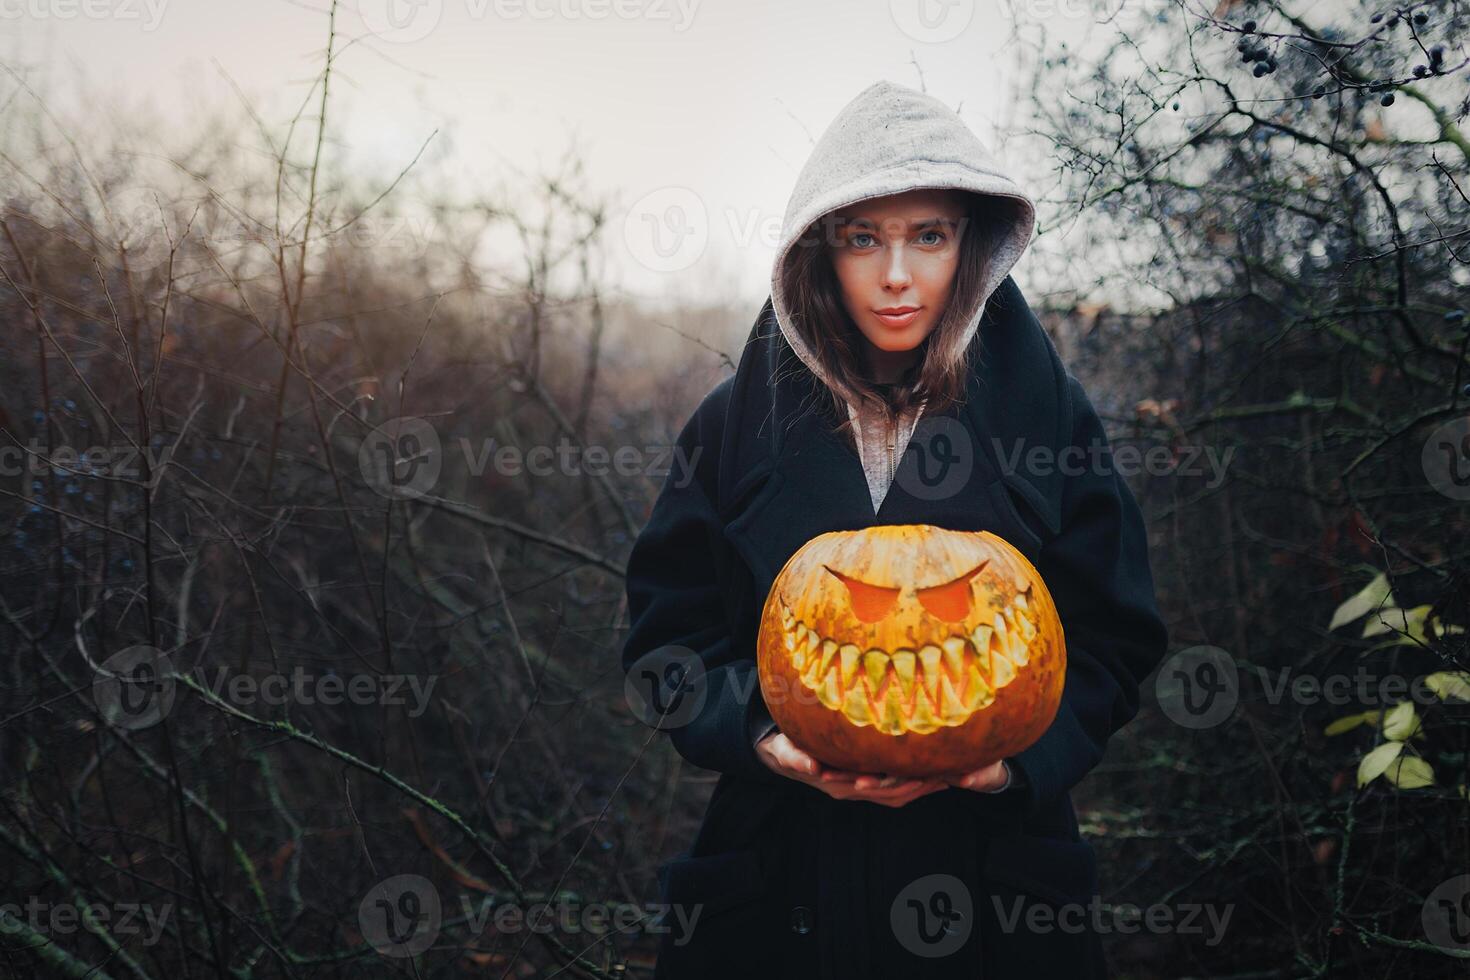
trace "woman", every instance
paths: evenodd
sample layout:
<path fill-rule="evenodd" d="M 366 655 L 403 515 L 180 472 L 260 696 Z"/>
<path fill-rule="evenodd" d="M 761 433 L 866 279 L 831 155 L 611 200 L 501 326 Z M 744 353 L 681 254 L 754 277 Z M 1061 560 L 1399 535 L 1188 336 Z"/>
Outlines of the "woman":
<path fill-rule="evenodd" d="M 1095 855 L 1079 835 L 1069 790 L 1101 760 L 1107 739 L 1137 711 L 1138 687 L 1166 650 L 1138 506 L 1106 455 L 1107 440 L 1097 415 L 1008 276 L 1034 229 L 1034 206 L 953 111 L 931 96 L 879 81 L 846 105 L 816 145 L 793 190 L 772 277 L 772 295 L 758 318 L 735 374 L 709 393 L 682 430 L 677 445 L 695 464 L 692 478 L 667 480 L 629 559 L 627 581 L 631 626 L 621 662 L 632 679 L 678 682 L 684 707 L 666 728 L 676 749 L 692 764 L 721 773 L 693 847 L 660 869 L 666 916 L 657 976 L 783 978 L 1106 976 L 1099 938 Z M 1063 622 L 1069 656 L 1062 705 L 1043 738 L 1015 757 L 978 771 L 916 781 L 826 769 L 776 730 L 756 679 L 755 639 L 764 600 L 785 560 L 816 534 L 884 524 L 920 524 L 997 533 L 1022 551 L 1043 576 Z M 684 672 L 654 669 L 682 657 Z"/>

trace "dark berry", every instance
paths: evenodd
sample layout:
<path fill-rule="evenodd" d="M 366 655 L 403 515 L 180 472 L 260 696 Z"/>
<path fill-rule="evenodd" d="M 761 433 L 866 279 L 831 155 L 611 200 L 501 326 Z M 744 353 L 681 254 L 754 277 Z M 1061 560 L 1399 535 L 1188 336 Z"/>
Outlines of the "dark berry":
<path fill-rule="evenodd" d="M 1381 13 L 1376 13 L 1371 16 L 1370 22 L 1376 24 L 1382 21 L 1384 15 L 1380 12 Z"/>
<path fill-rule="evenodd" d="M 1421 78 L 1429 74 L 1429 69 L 1424 64 L 1419 64 L 1414 67 L 1413 72 L 1414 76 Z"/>
<path fill-rule="evenodd" d="M 1270 69 L 1268 65 L 1261 63 L 1262 64 L 1257 64 L 1253 71 L 1254 77 L 1260 77 L 1268 73 Z"/>
<path fill-rule="evenodd" d="M 1414 23 L 1419 26 L 1426 24 L 1428 20 L 1428 16 L 1426 12 L 1421 11 L 1414 13 L 1413 17 Z"/>
<path fill-rule="evenodd" d="M 1437 69 L 1443 59 L 1444 50 L 1442 45 L 1436 44 L 1429 50 L 1431 65 Z"/>
<path fill-rule="evenodd" d="M 1314 99 L 1320 99 L 1324 97 L 1326 93 L 1326 90 L 1324 86 L 1319 85 L 1314 91 L 1312 97 Z"/>
<path fill-rule="evenodd" d="M 1180 107 L 1180 102 L 1176 101 L 1172 103 L 1172 108 L 1174 111 L 1178 111 Z"/>
<path fill-rule="evenodd" d="M 1393 104 L 1395 98 L 1393 92 L 1388 92 L 1381 97 L 1380 102 L 1383 106 L 1388 106 Z"/>
<path fill-rule="evenodd" d="M 1256 28 L 1256 22 L 1253 20 L 1247 20 L 1242 25 L 1242 30 L 1248 33 L 1254 32 Z"/>

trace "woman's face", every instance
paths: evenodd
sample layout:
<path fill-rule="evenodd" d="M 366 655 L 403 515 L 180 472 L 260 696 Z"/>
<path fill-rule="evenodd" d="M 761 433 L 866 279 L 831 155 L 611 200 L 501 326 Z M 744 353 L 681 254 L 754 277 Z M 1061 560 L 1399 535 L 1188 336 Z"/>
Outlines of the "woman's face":
<path fill-rule="evenodd" d="M 941 189 L 922 189 L 864 201 L 842 210 L 834 228 L 832 251 L 833 264 L 847 311 L 868 343 L 870 360 L 879 367 L 879 373 L 894 375 L 914 359 L 903 354 L 913 351 L 941 321 L 961 256 L 959 246 L 965 212 L 963 192 Z"/>

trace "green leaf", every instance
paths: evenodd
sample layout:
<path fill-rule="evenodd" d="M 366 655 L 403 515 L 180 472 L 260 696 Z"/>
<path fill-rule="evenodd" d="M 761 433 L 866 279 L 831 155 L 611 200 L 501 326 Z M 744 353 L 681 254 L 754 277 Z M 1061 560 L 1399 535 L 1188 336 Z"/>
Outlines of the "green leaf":
<path fill-rule="evenodd" d="M 1334 736 L 1354 729 L 1364 724 L 1375 725 L 1378 711 L 1366 711 L 1356 714 L 1348 715 L 1336 720 L 1325 727 L 1324 734 L 1328 736 Z"/>
<path fill-rule="evenodd" d="M 1397 705 L 1388 712 L 1384 719 L 1383 730 L 1384 736 L 1393 741 L 1403 742 L 1420 730 L 1421 726 L 1412 702 L 1406 701 Z"/>
<path fill-rule="evenodd" d="M 1435 776 L 1431 766 L 1422 758 L 1411 756 L 1402 756 L 1385 770 L 1383 777 L 1400 789 L 1414 789 L 1435 785 Z"/>
<path fill-rule="evenodd" d="M 1357 784 L 1360 788 L 1384 772 L 1390 763 L 1399 756 L 1405 744 L 1401 742 L 1386 742 L 1366 754 L 1360 762 L 1357 779 Z"/>
<path fill-rule="evenodd" d="M 1470 701 L 1470 672 L 1462 671 L 1442 671 L 1426 675 L 1425 684 L 1442 700 L 1454 699 Z"/>
<path fill-rule="evenodd" d="M 1365 615 L 1374 610 L 1386 605 L 1393 606 L 1391 590 L 1385 573 L 1380 573 L 1356 594 L 1340 605 L 1334 613 L 1328 627 L 1329 631 L 1334 630 Z"/>
<path fill-rule="evenodd" d="M 1363 638 L 1392 632 L 1398 634 L 1397 642 L 1409 645 L 1426 642 L 1425 623 L 1430 606 L 1424 605 L 1408 610 L 1397 608 L 1386 608 L 1372 612 L 1364 626 Z"/>

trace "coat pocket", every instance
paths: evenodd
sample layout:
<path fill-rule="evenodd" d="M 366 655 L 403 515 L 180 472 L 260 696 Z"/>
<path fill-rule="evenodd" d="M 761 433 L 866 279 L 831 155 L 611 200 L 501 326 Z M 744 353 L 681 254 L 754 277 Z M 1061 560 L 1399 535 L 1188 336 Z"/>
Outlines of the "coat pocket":
<path fill-rule="evenodd" d="M 659 878 L 664 908 L 656 969 L 656 980 L 692 978 L 750 977 L 760 971 L 767 976 L 779 975 L 777 955 L 780 934 L 775 930 L 778 915 L 770 884 L 762 868 L 759 850 L 750 848 L 697 857 L 683 854 L 660 866 Z"/>
<path fill-rule="evenodd" d="M 1098 979 L 1107 977 L 1098 922 L 1103 913 L 1097 885 L 1097 858 L 1087 841 L 1018 834 L 991 838 L 982 868 L 982 909 L 976 911 L 982 930 L 986 977 L 1003 977 L 1029 975 Z"/>

